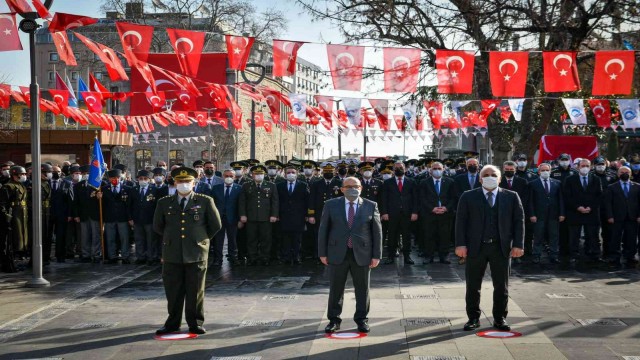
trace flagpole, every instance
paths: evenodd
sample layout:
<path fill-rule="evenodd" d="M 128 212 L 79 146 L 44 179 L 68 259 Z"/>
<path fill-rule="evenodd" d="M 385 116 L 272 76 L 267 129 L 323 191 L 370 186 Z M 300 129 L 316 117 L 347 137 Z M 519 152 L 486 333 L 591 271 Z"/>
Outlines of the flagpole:
<path fill-rule="evenodd" d="M 367 121 L 366 114 L 365 112 L 365 117 L 363 117 L 364 124 L 363 139 L 363 161 L 368 161 L 366 160 L 367 156 L 367 132 L 366 134 L 367 128 Z"/>

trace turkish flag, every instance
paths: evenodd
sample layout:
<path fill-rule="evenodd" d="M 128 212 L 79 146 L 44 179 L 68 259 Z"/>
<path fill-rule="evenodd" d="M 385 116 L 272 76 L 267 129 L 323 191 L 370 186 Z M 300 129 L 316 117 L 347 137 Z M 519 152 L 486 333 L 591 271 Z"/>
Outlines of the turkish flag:
<path fill-rule="evenodd" d="M 221 126 L 226 130 L 228 130 L 228 122 L 226 118 L 216 118 L 216 119 Z"/>
<path fill-rule="evenodd" d="M 65 31 L 61 31 L 50 34 L 55 45 L 57 51 L 61 60 L 68 66 L 77 66 L 76 60 L 71 44 Z"/>
<path fill-rule="evenodd" d="M 181 126 L 186 126 L 190 125 L 189 117 L 188 115 L 188 111 L 175 111 L 175 115 L 174 120 L 176 125 Z"/>
<path fill-rule="evenodd" d="M 491 88 L 494 96 L 499 97 L 523 97 L 525 93 L 528 70 L 529 52 L 503 52 L 491 51 L 489 54 L 489 67 Z"/>
<path fill-rule="evenodd" d="M 32 0 L 32 3 L 38 14 L 41 18 L 50 21 L 52 21 L 52 16 L 49 11 L 40 0 Z"/>
<path fill-rule="evenodd" d="M 597 51 L 595 54 L 595 60 L 593 82 L 592 95 L 630 95 L 633 79 L 635 60 L 635 51 Z"/>
<path fill-rule="evenodd" d="M 329 44 L 327 48 L 328 59 L 332 77 L 334 89 L 341 90 L 360 91 L 361 87 L 363 69 L 364 53 L 365 48 L 361 46 L 335 45 Z"/>
<path fill-rule="evenodd" d="M 30 88 L 25 86 L 19 86 L 19 88 L 25 103 L 26 103 L 29 108 L 31 103 L 30 91 Z"/>
<path fill-rule="evenodd" d="M 246 64 L 248 60 L 250 54 L 251 48 L 255 40 L 253 37 L 249 37 L 225 35 L 228 56 L 229 66 L 227 66 L 231 69 L 238 70 L 245 70 Z"/>
<path fill-rule="evenodd" d="M 80 93 L 84 100 L 88 110 L 91 112 L 96 113 L 101 113 L 102 111 L 102 105 L 100 99 L 100 93 L 89 91 L 87 92 L 82 92 Z"/>
<path fill-rule="evenodd" d="M 100 94 L 100 99 L 102 100 L 111 98 L 111 92 L 104 87 L 93 75 L 92 73 L 89 73 L 89 90 Z M 104 105 L 104 100 L 103 103 Z"/>
<path fill-rule="evenodd" d="M 332 96 L 314 95 L 314 99 L 318 104 L 318 114 L 330 124 L 332 123 L 333 115 L 333 110 L 334 100 Z"/>
<path fill-rule="evenodd" d="M 598 156 L 597 136 L 565 136 L 545 135 L 540 139 L 538 163 L 545 162 L 550 162 L 555 160 L 563 153 L 569 154 L 573 159 L 580 158 L 592 159 Z"/>
<path fill-rule="evenodd" d="M 266 87 L 261 90 L 264 96 L 265 96 L 265 100 L 269 108 L 272 120 L 277 124 L 281 123 L 280 122 L 281 94 L 277 90 L 270 88 Z"/>
<path fill-rule="evenodd" d="M 501 102 L 501 100 L 481 100 L 481 104 L 482 108 L 481 112 L 478 115 L 477 121 L 473 122 L 477 126 L 483 127 L 487 127 L 487 119 L 493 112 Z"/>
<path fill-rule="evenodd" d="M 129 80 L 120 60 L 112 49 L 103 45 L 93 41 L 74 31 L 74 35 L 84 43 L 91 51 L 95 53 L 104 64 L 112 81 L 118 81 L 122 80 L 125 81 Z"/>
<path fill-rule="evenodd" d="M 184 110 L 193 111 L 197 110 L 197 106 L 196 97 L 186 91 L 182 90 L 176 94 L 178 99 L 182 104 Z"/>
<path fill-rule="evenodd" d="M 57 104 L 51 101 L 44 99 L 40 99 L 40 110 L 44 112 L 50 112 L 57 116 L 61 114 L 61 111 Z"/>
<path fill-rule="evenodd" d="M 255 86 L 247 83 L 244 83 L 234 86 L 244 95 L 250 98 L 254 101 L 257 102 L 262 102 L 266 100 L 260 91 L 259 93 Z"/>
<path fill-rule="evenodd" d="M 436 50 L 436 69 L 438 85 L 438 93 L 445 94 L 470 94 L 472 91 L 473 77 L 475 58 L 474 53 L 469 51 L 443 50 Z"/>
<path fill-rule="evenodd" d="M 263 126 L 264 128 L 267 133 L 272 133 L 272 123 L 269 121 L 265 121 Z"/>
<path fill-rule="evenodd" d="M 166 103 L 166 96 L 164 91 L 158 91 L 157 93 L 149 92 L 145 92 L 145 95 L 149 103 L 153 107 L 153 111 L 156 111 L 164 107 Z"/>
<path fill-rule="evenodd" d="M 197 111 L 195 112 L 194 113 L 194 117 L 200 127 L 206 127 L 208 124 L 208 114 L 207 112 Z"/>
<path fill-rule="evenodd" d="M 431 120 L 434 129 L 438 130 L 441 128 L 442 122 L 443 103 L 439 101 L 428 101 L 424 100 L 423 104 L 427 111 L 428 116 Z"/>
<path fill-rule="evenodd" d="M 546 92 L 568 92 L 580 90 L 580 85 L 576 60 L 576 52 L 569 52 L 549 51 L 543 53 L 544 87 Z"/>
<path fill-rule="evenodd" d="M 503 119 L 504 123 L 508 123 L 510 118 L 512 114 L 512 112 L 509 106 L 507 105 L 505 106 L 500 106 L 499 109 L 500 113 L 500 117 Z"/>
<path fill-rule="evenodd" d="M 486 127 L 486 119 L 484 119 L 484 120 L 480 118 L 480 114 L 476 111 L 472 111 L 468 112 L 465 112 L 463 117 L 460 120 L 460 128 L 464 128 L 476 125 L 477 126 L 482 127 Z"/>
<path fill-rule="evenodd" d="M 389 130 L 389 120 L 388 116 L 389 110 L 388 100 L 380 99 L 368 99 L 371 105 L 378 120 L 378 124 L 382 130 L 387 131 Z"/>
<path fill-rule="evenodd" d="M 264 117 L 263 113 L 259 112 L 255 112 L 257 113 L 254 113 L 254 119 L 256 128 L 260 128 L 264 126 Z M 248 123 L 250 124 L 251 123 L 251 119 L 248 119 Z"/>
<path fill-rule="evenodd" d="M 206 34 L 205 32 L 176 29 L 171 29 L 166 29 L 173 48 L 177 56 L 183 74 L 190 77 L 196 77 L 198 72 L 199 67 Z"/>
<path fill-rule="evenodd" d="M 82 15 L 66 14 L 67 13 L 56 12 L 53 17 L 53 20 L 49 24 L 48 28 L 51 33 L 55 32 L 68 30 L 97 23 L 98 19 Z"/>
<path fill-rule="evenodd" d="M 420 65 L 421 50 L 410 48 L 393 48 L 383 47 L 384 69 L 384 91 L 390 93 L 398 92 L 413 93 L 417 91 L 418 76 Z"/>
<path fill-rule="evenodd" d="M 11 95 L 14 99 L 16 101 L 22 103 L 27 103 L 27 101 L 21 92 L 15 91 L 16 90 L 11 90 Z"/>
<path fill-rule="evenodd" d="M 9 108 L 10 104 L 11 86 L 7 84 L 0 84 L 0 108 L 6 109 Z"/>
<path fill-rule="evenodd" d="M 305 42 L 295 42 L 283 40 L 273 40 L 273 76 L 292 76 L 295 74 L 296 66 L 297 53 L 299 49 Z"/>
<path fill-rule="evenodd" d="M 593 99 L 588 101 L 589 105 L 596 120 L 598 126 L 604 128 L 611 127 L 611 113 L 610 100 L 605 100 Z"/>
<path fill-rule="evenodd" d="M 5 13 L 0 15 L 0 51 L 8 51 L 21 50 L 23 49 L 20 40 L 17 26 L 16 21 L 16 17 L 14 13 Z"/>
<path fill-rule="evenodd" d="M 51 95 L 53 100 L 63 112 L 67 110 L 66 109 L 68 105 L 69 95 L 69 91 L 66 90 L 62 90 L 50 89 L 48 90 Z"/>
<path fill-rule="evenodd" d="M 290 125 L 293 126 L 298 126 L 302 125 L 302 121 L 296 117 L 295 116 L 293 112 L 287 112 L 287 117 Z"/>
<path fill-rule="evenodd" d="M 405 115 L 393 115 L 396 126 L 397 129 L 403 131 L 403 132 L 406 131 L 406 122 L 404 116 Z"/>
<path fill-rule="evenodd" d="M 10 12 L 23 14 L 24 13 L 33 12 L 32 8 L 30 6 L 27 2 L 26 0 L 6 0 L 6 2 L 11 11 Z"/>
<path fill-rule="evenodd" d="M 151 91 L 157 94 L 156 82 L 149 64 L 136 59 L 133 64 L 130 64 L 131 68 L 135 68 L 142 79 L 148 84 Z M 133 75 L 133 70 L 132 73 Z"/>
<path fill-rule="evenodd" d="M 226 95 L 227 107 L 231 110 L 232 116 L 232 125 L 238 130 L 242 129 L 242 110 L 235 100 L 233 96 L 230 91 L 228 86 L 222 86 L 225 91 Z"/>
<path fill-rule="evenodd" d="M 148 58 L 153 37 L 154 27 L 145 25 L 134 24 L 125 22 L 116 22 L 116 27 L 119 34 L 125 55 L 131 66 L 134 59 L 137 59 L 146 62 Z"/>

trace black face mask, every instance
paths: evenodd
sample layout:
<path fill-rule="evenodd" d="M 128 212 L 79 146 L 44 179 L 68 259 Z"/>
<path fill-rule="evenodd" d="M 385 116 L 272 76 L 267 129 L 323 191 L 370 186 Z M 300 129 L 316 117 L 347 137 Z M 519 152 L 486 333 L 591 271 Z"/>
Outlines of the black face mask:
<path fill-rule="evenodd" d="M 57 172 L 53 172 L 53 176 L 51 177 L 55 180 L 58 180 L 60 178 L 60 174 Z"/>
<path fill-rule="evenodd" d="M 70 166 L 66 165 L 62 167 L 62 171 L 64 174 L 68 174 L 69 172 L 69 170 Z"/>
<path fill-rule="evenodd" d="M 348 172 L 349 175 L 355 175 L 356 171 L 355 169 L 349 169 Z"/>
<path fill-rule="evenodd" d="M 334 177 L 332 173 L 324 173 L 323 176 L 325 179 L 329 180 L 333 178 Z"/>
<path fill-rule="evenodd" d="M 395 169 L 394 172 L 395 175 L 399 177 L 403 176 L 405 174 L 405 170 L 403 169 Z"/>
<path fill-rule="evenodd" d="M 347 174 L 347 169 L 345 168 L 342 168 L 338 169 L 338 174 L 343 175 L 343 176 Z"/>
<path fill-rule="evenodd" d="M 210 176 L 214 174 L 214 170 L 212 169 L 205 169 L 204 172 L 207 176 Z"/>
<path fill-rule="evenodd" d="M 174 184 L 174 180 L 175 179 L 171 178 L 167 180 L 168 184 L 171 186 L 175 185 Z"/>
<path fill-rule="evenodd" d="M 620 179 L 623 181 L 628 181 L 630 179 L 630 175 L 627 173 L 625 173 L 620 175 Z"/>
<path fill-rule="evenodd" d="M 469 165 L 468 167 L 467 165 L 467 170 L 471 173 L 476 173 L 478 169 L 479 168 L 475 165 Z"/>
<path fill-rule="evenodd" d="M 505 171 L 504 173 L 506 177 L 510 178 L 514 176 L 515 175 L 515 171 Z"/>

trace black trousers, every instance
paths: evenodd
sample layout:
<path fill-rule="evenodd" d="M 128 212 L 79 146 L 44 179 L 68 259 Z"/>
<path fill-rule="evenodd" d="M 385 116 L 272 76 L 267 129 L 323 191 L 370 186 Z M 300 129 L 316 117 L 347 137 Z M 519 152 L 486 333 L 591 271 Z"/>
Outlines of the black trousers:
<path fill-rule="evenodd" d="M 369 312 L 370 306 L 369 287 L 370 283 L 370 270 L 369 266 L 361 266 L 357 264 L 352 249 L 348 249 L 344 260 L 340 265 L 333 264 L 329 264 L 330 287 L 327 315 L 329 320 L 340 323 L 344 299 L 344 291 L 348 275 L 350 272 L 354 286 L 356 301 L 356 309 L 353 320 L 357 322 L 368 320 L 367 316 Z"/>
<path fill-rule="evenodd" d="M 282 235 L 279 230 L 280 224 L 275 223 L 271 223 L 272 227 L 271 232 L 271 244 L 270 259 L 274 261 L 280 259 L 280 254 L 279 254 L 283 240 Z"/>
<path fill-rule="evenodd" d="M 599 229 L 599 225 L 569 225 L 569 236 L 570 256 L 574 259 L 578 259 L 580 255 L 580 249 L 579 251 L 581 233 L 581 229 L 584 227 L 585 238 L 584 247 L 584 252 L 586 256 L 592 259 L 597 259 L 600 254 Z"/>
<path fill-rule="evenodd" d="M 246 231 L 248 255 L 250 260 L 257 260 L 259 259 L 265 261 L 270 259 L 272 239 L 272 223 L 268 221 L 248 221 L 246 224 Z"/>
<path fill-rule="evenodd" d="M 214 256 L 214 261 L 223 261 L 223 251 L 225 236 L 226 234 L 227 242 L 227 253 L 230 259 L 234 259 L 238 257 L 237 234 L 238 232 L 237 223 L 229 223 L 225 216 L 222 219 L 222 228 L 218 231 L 214 237 L 214 244 L 213 248 Z"/>
<path fill-rule="evenodd" d="M 316 225 L 314 224 L 307 223 L 306 228 L 303 234 L 301 250 L 302 254 L 301 254 L 303 258 L 312 258 L 317 259 L 317 239 L 315 229 Z"/>
<path fill-rule="evenodd" d="M 501 249 L 499 241 L 489 244 L 482 244 L 480 251 L 477 256 L 469 256 L 466 261 L 465 275 L 466 277 L 466 311 L 469 319 L 479 319 L 481 315 L 480 304 L 482 282 L 488 263 L 490 267 L 494 291 L 493 292 L 493 305 L 492 314 L 495 319 L 502 319 L 507 317 L 508 311 L 508 284 L 510 271 L 511 259 L 504 256 Z"/>
<path fill-rule="evenodd" d="M 399 214 L 393 216 L 389 214 L 388 237 L 389 235 L 388 246 L 389 255 L 391 258 L 399 246 L 401 234 L 402 236 L 402 252 L 407 256 L 411 250 L 411 223 L 410 214 Z"/>
<path fill-rule="evenodd" d="M 559 223 L 559 253 L 560 257 L 567 258 L 570 256 L 570 246 L 569 226 L 566 220 Z"/>
<path fill-rule="evenodd" d="M 601 226 L 602 248 L 602 252 L 603 258 L 609 258 L 610 241 L 612 234 L 613 229 L 613 225 L 608 223 L 608 220 L 605 213 L 601 218 Z"/>
<path fill-rule="evenodd" d="M 281 232 L 281 257 L 283 261 L 292 261 L 300 259 L 300 252 L 303 233 L 301 232 Z"/>
<path fill-rule="evenodd" d="M 424 247 L 426 258 L 433 258 L 436 250 L 440 259 L 445 259 L 448 255 L 450 250 L 451 232 L 451 228 L 452 216 L 448 215 L 427 215 L 423 217 L 422 226 L 423 237 L 425 241 Z"/>
<path fill-rule="evenodd" d="M 182 321 L 182 313 L 184 307 L 185 317 L 186 321 L 189 327 L 201 326 L 204 322 L 204 295 L 207 266 L 207 262 L 201 262 L 182 264 L 181 263 L 163 263 L 162 275 L 165 292 L 168 303 L 168 317 L 165 323 L 165 327 L 170 328 L 179 328 Z"/>
<path fill-rule="evenodd" d="M 608 257 L 610 261 L 619 261 L 622 255 L 626 260 L 633 259 L 638 249 L 638 223 L 634 218 L 633 220 L 617 221 L 612 224 L 612 235 L 607 245 L 609 246 Z M 621 244 L 623 250 L 621 253 Z"/>
<path fill-rule="evenodd" d="M 56 245 L 55 250 L 55 255 L 57 259 L 64 259 L 66 254 L 67 238 L 66 240 L 67 232 L 67 223 L 68 225 L 67 217 L 61 216 L 54 216 L 52 219 L 52 230 L 49 235 L 51 236 L 55 236 L 55 241 Z M 50 253 L 48 253 L 42 258 L 46 258 L 50 257 Z M 60 248 L 65 251 L 60 252 Z"/>

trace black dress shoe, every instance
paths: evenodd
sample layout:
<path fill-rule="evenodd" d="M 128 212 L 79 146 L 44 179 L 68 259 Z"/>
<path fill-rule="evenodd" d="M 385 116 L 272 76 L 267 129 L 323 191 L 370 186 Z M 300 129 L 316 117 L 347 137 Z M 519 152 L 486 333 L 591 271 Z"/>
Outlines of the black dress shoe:
<path fill-rule="evenodd" d="M 409 255 L 405 255 L 407 256 L 404 256 L 404 264 L 412 265 L 416 263 L 414 261 Z"/>
<path fill-rule="evenodd" d="M 386 265 L 393 264 L 395 262 L 394 258 L 388 257 L 390 258 L 385 259 L 384 264 Z"/>
<path fill-rule="evenodd" d="M 502 331 L 510 331 L 511 329 L 510 325 L 507 323 L 505 319 L 502 319 L 494 321 L 493 326 L 495 328 Z"/>
<path fill-rule="evenodd" d="M 330 322 L 325 328 L 325 333 L 332 333 L 340 329 L 340 323 L 336 322 Z"/>
<path fill-rule="evenodd" d="M 464 331 L 471 331 L 476 329 L 480 327 L 480 324 L 479 319 L 469 319 L 469 320 L 464 326 Z"/>
<path fill-rule="evenodd" d="M 357 322 L 357 328 L 358 332 L 363 333 L 369 333 L 370 329 L 370 328 L 366 320 L 365 321 Z"/>
<path fill-rule="evenodd" d="M 434 258 L 432 257 L 430 258 L 428 258 L 423 261 L 423 265 L 431 264 L 434 263 Z"/>
<path fill-rule="evenodd" d="M 189 329 L 189 333 L 194 334 L 196 334 L 201 335 L 206 333 L 206 330 L 201 326 L 198 326 L 194 327 L 190 327 Z"/>
<path fill-rule="evenodd" d="M 451 264 L 451 260 L 450 262 L 449 260 L 445 258 L 442 258 L 438 261 L 442 264 Z"/>
<path fill-rule="evenodd" d="M 155 331 L 156 336 L 157 335 L 163 335 L 171 333 L 178 332 L 179 330 L 179 328 L 171 328 L 163 327 Z"/>

